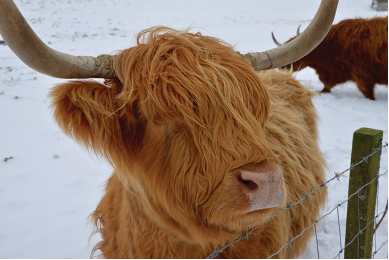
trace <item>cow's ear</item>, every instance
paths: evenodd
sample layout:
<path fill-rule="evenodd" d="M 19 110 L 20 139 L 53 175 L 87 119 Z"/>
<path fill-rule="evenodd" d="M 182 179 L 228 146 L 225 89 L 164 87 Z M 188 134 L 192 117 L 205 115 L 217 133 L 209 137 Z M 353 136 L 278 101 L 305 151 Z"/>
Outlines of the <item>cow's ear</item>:
<path fill-rule="evenodd" d="M 122 136 L 123 129 L 121 129 L 119 110 L 114 89 L 100 83 L 93 81 L 73 81 L 55 86 L 51 91 L 49 96 L 52 100 L 51 106 L 54 112 L 54 117 L 58 124 L 67 135 L 73 138 L 84 146 L 92 150 L 99 155 L 110 157 L 111 151 L 115 149 L 117 153 L 124 146 Z"/>

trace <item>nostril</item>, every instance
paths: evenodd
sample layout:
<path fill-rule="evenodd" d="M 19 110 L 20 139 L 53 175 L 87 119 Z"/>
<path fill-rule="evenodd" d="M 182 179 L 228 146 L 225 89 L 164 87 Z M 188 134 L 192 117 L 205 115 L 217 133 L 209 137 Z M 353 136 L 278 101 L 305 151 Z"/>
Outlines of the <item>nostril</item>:
<path fill-rule="evenodd" d="M 283 173 L 280 167 L 274 163 L 263 163 L 254 167 L 238 168 L 233 173 L 233 183 L 239 191 L 241 195 L 245 195 L 247 210 L 247 212 L 252 212 L 258 210 L 274 208 L 280 207 L 280 206 L 285 200 L 285 191 Z"/>
<path fill-rule="evenodd" d="M 238 181 L 241 183 L 250 190 L 252 190 L 252 191 L 257 189 L 258 187 L 258 185 L 253 181 L 248 179 L 246 180 L 242 178 L 241 174 L 239 174 L 238 177 Z"/>

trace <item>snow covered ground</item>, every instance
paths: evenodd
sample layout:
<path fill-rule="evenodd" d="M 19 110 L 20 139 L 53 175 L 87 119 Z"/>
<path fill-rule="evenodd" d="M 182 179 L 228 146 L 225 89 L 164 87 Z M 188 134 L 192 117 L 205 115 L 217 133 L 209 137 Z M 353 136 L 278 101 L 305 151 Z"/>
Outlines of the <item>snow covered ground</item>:
<path fill-rule="evenodd" d="M 95 208 L 103 193 L 104 183 L 113 170 L 106 162 L 97 158 L 80 148 L 77 144 L 62 133 L 53 121 L 47 94 L 51 86 L 64 81 L 37 73 L 26 66 L 5 46 L 0 45 L 0 249 L 0 258 L 89 258 L 90 251 L 98 240 L 98 235 L 88 241 L 92 228 L 88 221 L 88 216 Z M 304 30 L 319 6 L 320 0 L 301 0 L 297 1 L 213 0 L 184 1 L 176 0 L 155 1 L 149 0 L 33 0 L 15 0 L 18 6 L 36 33 L 52 48 L 75 55 L 98 55 L 104 53 L 111 53 L 134 45 L 136 33 L 151 26 L 162 25 L 178 29 L 192 28 L 197 31 L 220 38 L 233 45 L 239 52 L 260 51 L 275 47 L 270 34 L 273 30 L 279 41 L 285 41 L 295 34 L 299 24 Z M 334 87 L 333 93 L 315 97 L 314 103 L 320 116 L 320 146 L 328 161 L 327 180 L 349 167 L 353 132 L 362 126 L 384 130 L 384 141 L 388 141 L 388 91 L 386 86 L 378 86 L 375 92 L 377 101 L 366 100 L 353 83 Z M 320 221 L 317 228 L 320 254 L 320 258 L 333 258 L 340 251 L 336 211 Z M 387 12 L 376 12 L 370 8 L 371 0 L 341 0 L 335 22 L 348 18 L 386 16 Z M 348 177 L 330 183 L 328 202 L 323 211 L 323 215 L 346 199 L 348 190 Z M 315 91 L 321 90 L 322 84 L 312 70 L 306 69 L 296 74 L 296 78 Z M 380 177 L 379 196 L 379 212 L 384 209 L 387 198 L 388 177 Z M 376 238 L 378 247 L 388 239 L 387 217 L 381 225 Z M 346 205 L 339 208 L 343 246 L 346 218 Z M 313 240 L 303 258 L 317 258 L 316 244 Z M 388 169 L 388 151 L 384 149 L 381 159 L 381 173 Z M 376 258 L 387 258 L 387 244 L 377 253 Z"/>

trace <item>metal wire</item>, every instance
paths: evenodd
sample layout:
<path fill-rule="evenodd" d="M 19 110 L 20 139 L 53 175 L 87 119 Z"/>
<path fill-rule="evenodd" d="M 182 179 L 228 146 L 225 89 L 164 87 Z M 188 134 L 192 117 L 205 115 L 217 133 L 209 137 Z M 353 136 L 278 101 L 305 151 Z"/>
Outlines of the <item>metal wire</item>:
<path fill-rule="evenodd" d="M 314 226 L 315 230 L 315 234 L 316 240 L 317 249 L 318 259 L 320 259 L 319 250 L 318 240 L 317 236 L 316 223 Z"/>
<path fill-rule="evenodd" d="M 379 252 L 377 251 L 380 251 L 383 246 L 388 243 L 388 240 L 386 240 L 379 248 L 378 250 L 374 250 L 376 251 L 371 255 L 373 256 Z"/>
<path fill-rule="evenodd" d="M 317 220 L 310 226 L 304 229 L 299 235 L 295 237 L 287 243 L 291 243 L 292 242 L 303 235 L 305 232 L 306 231 L 311 228 L 321 220 L 329 215 L 333 212 L 339 207 L 347 202 L 353 197 L 358 194 L 362 190 L 373 183 L 375 181 L 389 172 L 387 170 L 385 173 L 378 175 L 370 182 L 362 186 L 358 191 L 353 194 L 346 200 L 341 203 L 336 207 L 328 213 L 324 215 L 324 216 Z M 268 257 L 267 259 L 271 259 L 274 256 L 279 254 L 288 244 L 286 244 L 279 250 L 274 254 Z M 353 240 L 357 237 L 359 237 L 359 236 L 360 231 L 358 234 Z M 386 212 L 384 211 L 379 215 L 382 215 Z M 341 251 L 342 252 L 344 251 L 344 247 Z M 347 247 L 350 245 L 348 244 L 346 247 Z M 364 230 L 363 228 L 362 232 Z"/>
<path fill-rule="evenodd" d="M 294 258 L 294 256 L 290 247 L 290 243 L 288 243 L 288 248 L 292 257 L 293 260 Z"/>
<path fill-rule="evenodd" d="M 339 235 L 340 249 L 342 249 L 342 244 L 341 240 L 342 242 L 341 233 L 340 221 L 339 216 L 339 206 L 340 206 L 338 203 L 337 210 L 338 223 L 339 231 Z M 340 254 L 339 257 L 340 259 Z"/>
<path fill-rule="evenodd" d="M 379 195 L 379 180 L 377 180 L 377 184 L 376 201 L 376 214 L 378 213 L 378 209 L 379 205 L 378 201 Z M 374 246 L 376 252 L 377 250 L 377 235 L 376 233 L 378 232 L 374 232 Z M 376 228 L 377 226 L 376 219 L 375 218 L 374 225 Z M 372 256 L 374 259 L 374 254 Z"/>
<path fill-rule="evenodd" d="M 358 201 L 358 228 L 359 232 L 361 230 L 360 225 L 360 211 L 359 213 L 360 205 L 360 194 L 358 190 L 357 203 Z M 359 259 L 360 243 L 360 237 L 358 234 L 357 245 L 357 258 Z"/>
<path fill-rule="evenodd" d="M 358 234 L 356 234 L 352 240 L 338 253 L 340 254 L 337 254 L 334 258 L 334 259 L 338 257 L 342 252 L 343 254 L 343 251 L 353 243 L 356 238 L 363 234 L 363 230 L 364 232 L 370 225 L 371 224 L 375 221 L 374 220 L 378 218 L 386 212 L 384 211 L 381 212 L 381 213 L 376 216 L 375 217 L 375 218 L 370 221 L 371 222 L 367 223 L 366 227 L 362 228 L 364 229 L 359 230 Z"/>

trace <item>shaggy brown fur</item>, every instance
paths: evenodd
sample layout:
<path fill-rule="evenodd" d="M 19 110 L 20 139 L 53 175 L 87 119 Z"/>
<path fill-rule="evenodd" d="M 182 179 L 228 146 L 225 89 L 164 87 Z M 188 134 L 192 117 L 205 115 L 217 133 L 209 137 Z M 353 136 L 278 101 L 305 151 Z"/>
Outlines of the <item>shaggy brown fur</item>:
<path fill-rule="evenodd" d="M 288 203 L 293 203 L 324 181 L 323 165 L 324 161 L 317 145 L 316 113 L 311 101 L 313 94 L 292 78 L 291 74 L 272 71 L 257 74 L 231 47 L 215 38 L 163 28 L 152 28 L 141 33 L 138 38 L 138 45 L 120 53 L 117 59 L 116 69 L 119 79 L 108 80 L 103 84 L 92 81 L 76 81 L 58 85 L 50 94 L 55 117 L 64 132 L 86 147 L 108 159 L 115 169 L 106 186 L 106 192 L 92 216 L 94 222 L 103 239 L 94 249 L 100 249 L 105 258 L 203 258 L 251 228 L 262 224 L 247 239 L 234 244 L 220 255 L 226 258 L 264 258 L 275 252 L 289 240 L 318 218 L 319 210 L 326 198 L 326 189 L 321 189 L 299 205 L 273 219 L 271 224 L 265 220 Z M 247 198 L 233 184 L 233 169 L 258 164 L 265 161 L 275 162 L 283 169 L 286 191 L 286 202 L 278 208 L 260 210 L 247 213 Z M 292 243 L 291 248 L 295 257 L 302 253 L 313 230 L 309 230 Z M 287 249 L 276 256 L 281 258 L 292 257 Z"/>
<path fill-rule="evenodd" d="M 330 92 L 335 85 L 349 81 L 354 81 L 359 89 L 365 97 L 374 100 L 374 88 L 375 84 L 383 84 L 388 85 L 388 17 L 384 18 L 360 19 L 352 19 L 344 20 L 337 24 L 332 26 L 328 34 L 318 47 L 306 56 L 292 64 L 293 70 L 297 71 L 309 66 L 314 69 L 324 85 L 322 92 Z M 290 65 L 285 67 L 289 69 Z"/>

